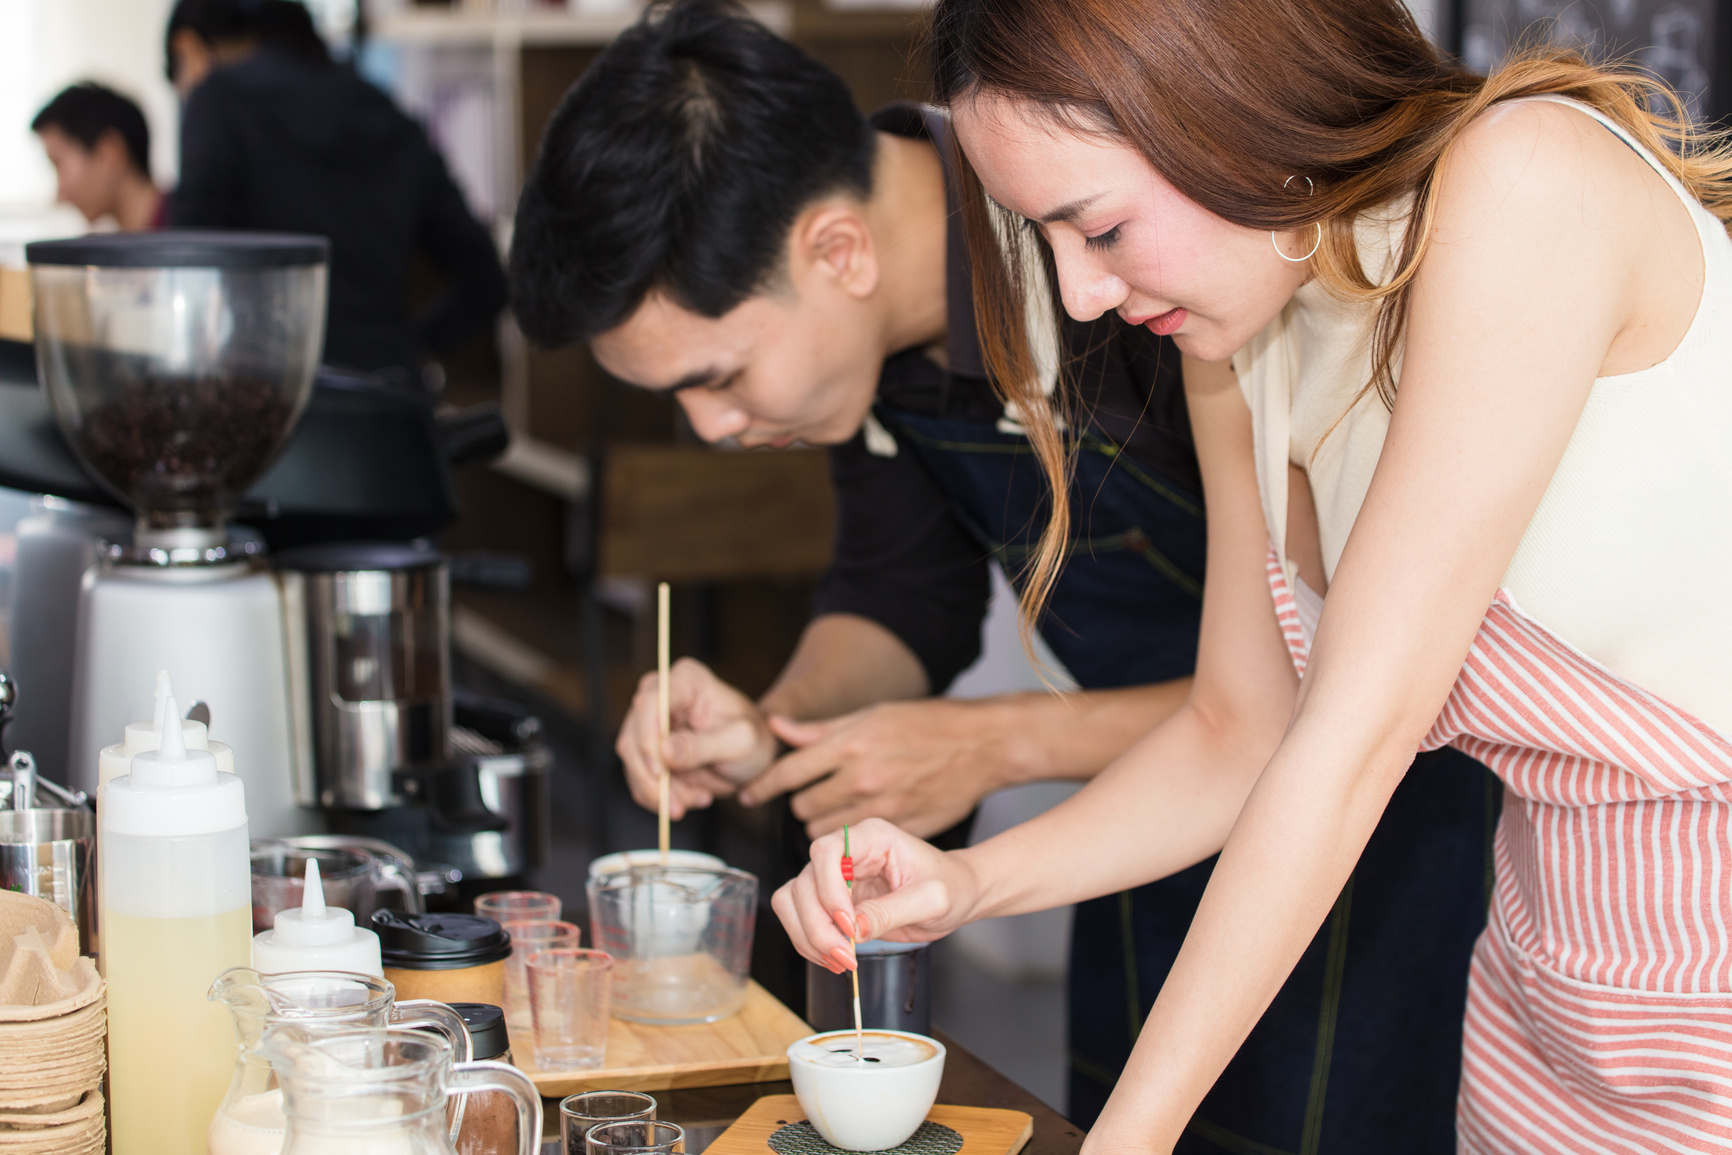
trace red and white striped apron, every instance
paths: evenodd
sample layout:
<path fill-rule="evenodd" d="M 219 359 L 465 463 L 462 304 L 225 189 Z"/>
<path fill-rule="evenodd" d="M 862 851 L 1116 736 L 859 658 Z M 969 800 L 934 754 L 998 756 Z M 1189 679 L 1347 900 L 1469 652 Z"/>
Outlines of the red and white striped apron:
<path fill-rule="evenodd" d="M 1498 592 L 1423 749 L 1449 744 L 1491 767 L 1506 784 L 1506 801 L 1496 839 L 1496 881 L 1488 928 L 1479 941 L 1470 972 L 1457 1142 L 1463 1152 L 1581 1153 L 1732 1152 L 1732 740 L 1709 725 L 1617 676 L 1525 616 L 1507 591 Z M 1274 549 L 1267 568 L 1277 615 L 1297 669 L 1303 676 L 1310 644 Z"/>

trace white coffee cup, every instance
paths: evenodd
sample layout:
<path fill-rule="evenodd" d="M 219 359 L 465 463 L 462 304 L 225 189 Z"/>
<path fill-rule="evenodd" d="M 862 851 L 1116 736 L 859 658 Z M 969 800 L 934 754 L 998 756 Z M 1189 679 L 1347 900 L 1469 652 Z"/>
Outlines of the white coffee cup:
<path fill-rule="evenodd" d="M 795 1093 L 812 1126 L 833 1146 L 846 1151 L 883 1151 L 903 1143 L 919 1128 L 936 1100 L 946 1052 L 942 1044 L 926 1036 L 901 1031 L 871 1030 L 864 1032 L 867 1062 L 855 1059 L 856 1035 L 852 1029 L 812 1035 L 788 1046 L 787 1055 Z M 914 1053 L 910 1062 L 910 1044 L 926 1054 Z M 887 1055 L 887 1060 L 871 1061 L 876 1054 Z"/>

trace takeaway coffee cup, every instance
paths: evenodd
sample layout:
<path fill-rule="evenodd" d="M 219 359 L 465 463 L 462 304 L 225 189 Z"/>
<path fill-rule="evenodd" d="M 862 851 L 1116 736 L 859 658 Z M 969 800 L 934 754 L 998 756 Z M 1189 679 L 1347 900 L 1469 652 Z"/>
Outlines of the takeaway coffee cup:
<path fill-rule="evenodd" d="M 862 1049 L 858 1049 L 854 1030 L 820 1033 L 791 1044 L 787 1051 L 791 1077 L 797 1097 L 811 1124 L 832 1146 L 849 1151 L 883 1151 L 905 1142 L 919 1127 L 936 1100 L 946 1053 L 944 1046 L 932 1038 L 908 1032 L 880 1030 L 864 1031 Z"/>

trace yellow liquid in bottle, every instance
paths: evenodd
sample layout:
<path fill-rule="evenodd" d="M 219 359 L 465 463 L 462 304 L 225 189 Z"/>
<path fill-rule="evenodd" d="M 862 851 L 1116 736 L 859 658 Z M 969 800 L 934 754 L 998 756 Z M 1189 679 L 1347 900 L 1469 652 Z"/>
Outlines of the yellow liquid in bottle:
<path fill-rule="evenodd" d="M 250 965 L 251 909 L 245 906 L 214 916 L 152 920 L 108 912 L 103 919 L 103 954 L 107 963 L 109 1076 L 112 1148 L 119 1155 L 205 1155 L 211 1121 L 228 1087 L 236 1063 L 236 1040 L 228 1007 L 208 1000 L 205 994 L 216 977 L 229 967 Z"/>

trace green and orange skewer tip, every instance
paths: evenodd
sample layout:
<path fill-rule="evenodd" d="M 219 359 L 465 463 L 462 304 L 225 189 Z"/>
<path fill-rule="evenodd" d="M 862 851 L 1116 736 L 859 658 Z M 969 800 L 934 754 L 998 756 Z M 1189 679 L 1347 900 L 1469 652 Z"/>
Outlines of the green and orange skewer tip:
<path fill-rule="evenodd" d="M 859 983 L 857 944 L 853 929 L 855 916 L 850 911 L 850 947 L 856 954 L 855 966 L 851 971 L 854 1019 L 856 1030 L 856 1057 L 858 1062 L 864 1063 L 862 1011 Z M 847 889 L 851 892 L 853 880 L 853 863 L 851 859 L 848 826 L 843 824 L 844 854 L 841 860 L 841 871 Z"/>

